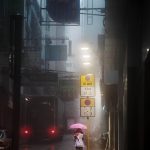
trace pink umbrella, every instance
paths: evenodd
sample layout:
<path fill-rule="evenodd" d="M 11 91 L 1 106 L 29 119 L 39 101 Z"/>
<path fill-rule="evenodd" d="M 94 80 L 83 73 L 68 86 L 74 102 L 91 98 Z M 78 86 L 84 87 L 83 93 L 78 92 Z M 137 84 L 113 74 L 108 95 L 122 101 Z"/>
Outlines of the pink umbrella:
<path fill-rule="evenodd" d="M 77 124 L 73 124 L 68 127 L 71 129 L 77 129 L 78 128 L 83 129 L 87 129 L 87 126 L 83 124 L 79 123 L 75 123 Z"/>

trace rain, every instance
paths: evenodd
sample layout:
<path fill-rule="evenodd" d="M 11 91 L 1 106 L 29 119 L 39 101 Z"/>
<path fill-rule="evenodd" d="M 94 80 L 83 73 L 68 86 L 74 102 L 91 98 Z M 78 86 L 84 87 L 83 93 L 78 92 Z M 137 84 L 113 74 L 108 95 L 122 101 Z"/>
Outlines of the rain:
<path fill-rule="evenodd" d="M 125 150 L 130 149 L 143 150 L 144 144 L 144 116 L 145 102 L 149 101 L 150 75 L 150 54 L 149 50 L 150 20 L 150 6 L 145 0 L 141 3 L 137 1 L 136 4 L 130 0 L 122 0 L 118 1 L 108 0 L 41 0 L 1 0 L 0 5 L 0 108 L 0 149 L 9 150 L 95 150 Z"/>

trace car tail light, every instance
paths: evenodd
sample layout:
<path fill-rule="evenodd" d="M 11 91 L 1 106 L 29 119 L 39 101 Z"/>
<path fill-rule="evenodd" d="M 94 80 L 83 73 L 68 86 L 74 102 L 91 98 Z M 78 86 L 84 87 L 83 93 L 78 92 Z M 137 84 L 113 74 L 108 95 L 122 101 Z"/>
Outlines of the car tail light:
<path fill-rule="evenodd" d="M 22 127 L 21 130 L 21 136 L 24 137 L 30 137 L 31 135 L 31 128 L 29 127 Z"/>
<path fill-rule="evenodd" d="M 29 134 L 29 130 L 26 129 L 24 132 L 24 134 L 28 134 L 27 135 Z"/>
<path fill-rule="evenodd" d="M 57 129 L 55 128 L 49 128 L 48 131 L 49 135 L 52 136 L 56 136 L 57 134 Z"/>

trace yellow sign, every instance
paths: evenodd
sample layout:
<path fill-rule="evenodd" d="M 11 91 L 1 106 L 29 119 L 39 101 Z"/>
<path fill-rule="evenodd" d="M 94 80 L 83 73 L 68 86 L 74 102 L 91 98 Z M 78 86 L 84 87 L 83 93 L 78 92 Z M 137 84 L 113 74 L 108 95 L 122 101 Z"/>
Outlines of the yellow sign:
<path fill-rule="evenodd" d="M 87 86 L 90 87 L 88 86 L 92 87 L 90 86 L 95 86 L 95 78 L 93 74 L 87 74 L 85 75 L 81 75 L 80 80 L 80 85 L 83 86 Z"/>
<path fill-rule="evenodd" d="M 80 107 L 81 111 L 80 109 L 80 116 L 83 117 L 95 117 L 95 107 Z"/>
<path fill-rule="evenodd" d="M 85 86 L 87 87 L 81 87 L 80 90 L 81 88 L 80 95 L 83 97 L 88 97 L 86 96 L 90 97 L 94 97 L 95 95 L 95 87 L 89 87 Z"/>
<path fill-rule="evenodd" d="M 95 99 L 93 98 L 80 98 L 80 106 L 83 107 L 95 107 Z"/>

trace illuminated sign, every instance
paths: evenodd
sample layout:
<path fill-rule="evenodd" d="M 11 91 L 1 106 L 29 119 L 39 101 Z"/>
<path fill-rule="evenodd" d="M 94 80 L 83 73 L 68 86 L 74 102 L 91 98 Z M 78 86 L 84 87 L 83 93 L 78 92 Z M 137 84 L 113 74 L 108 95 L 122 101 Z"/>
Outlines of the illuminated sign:
<path fill-rule="evenodd" d="M 93 98 L 80 98 L 80 106 L 83 107 L 95 107 L 95 99 Z"/>
<path fill-rule="evenodd" d="M 95 98 L 91 98 L 95 96 L 95 76 L 92 74 L 87 74 L 85 75 L 81 75 L 80 78 L 80 97 L 81 95 L 80 102 L 80 113 L 81 117 L 95 117 Z"/>
<path fill-rule="evenodd" d="M 81 87 L 81 89 L 80 93 L 81 91 L 80 95 L 84 97 L 88 96 L 93 97 L 95 96 L 95 87 Z"/>
<path fill-rule="evenodd" d="M 95 86 L 95 78 L 93 74 L 88 74 L 86 75 L 81 75 L 80 80 L 80 86 L 84 86 L 85 87 L 86 86 L 90 87 Z"/>
<path fill-rule="evenodd" d="M 95 117 L 95 107 L 80 107 L 81 111 L 80 109 L 80 116 L 83 117 Z"/>

